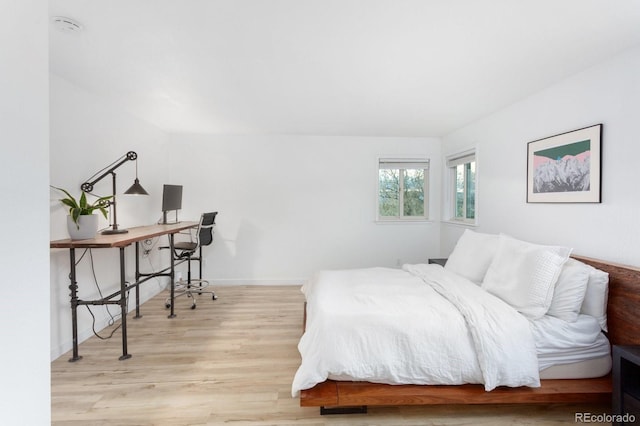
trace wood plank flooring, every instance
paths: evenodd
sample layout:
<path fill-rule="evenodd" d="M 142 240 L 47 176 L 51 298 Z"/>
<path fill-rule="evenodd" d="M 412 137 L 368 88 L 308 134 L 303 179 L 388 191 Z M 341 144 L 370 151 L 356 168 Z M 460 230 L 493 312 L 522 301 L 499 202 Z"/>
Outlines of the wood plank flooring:
<path fill-rule="evenodd" d="M 70 354 L 64 355 L 51 364 L 52 418 L 53 425 L 340 425 L 541 425 L 574 424 L 576 411 L 597 414 L 610 412 L 610 406 L 576 405 L 442 406 L 369 408 L 369 414 L 320 416 L 318 407 L 299 407 L 299 400 L 290 396 L 291 382 L 300 360 L 296 345 L 302 333 L 303 297 L 298 286 L 230 286 L 216 288 L 218 300 L 213 301 L 204 294 L 198 301 L 197 309 L 191 310 L 189 300 L 182 298 L 176 302 L 176 318 L 168 320 L 164 302 L 166 294 L 159 295 L 142 306 L 143 318 L 136 320 L 128 316 L 129 351 L 134 357 L 125 361 L 118 360 L 121 350 L 121 334 L 117 331 L 112 339 L 104 341 L 94 337 L 80 345 L 81 362 L 69 363 Z"/>

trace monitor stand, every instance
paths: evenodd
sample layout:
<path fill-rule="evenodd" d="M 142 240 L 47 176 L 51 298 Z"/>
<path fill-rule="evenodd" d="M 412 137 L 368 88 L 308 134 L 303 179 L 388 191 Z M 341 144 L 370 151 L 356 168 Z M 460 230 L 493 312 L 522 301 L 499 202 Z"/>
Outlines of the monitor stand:
<path fill-rule="evenodd" d="M 168 211 L 163 211 L 163 217 L 162 224 L 166 225 L 169 224 L 175 224 L 180 223 L 178 220 L 178 210 L 175 210 L 175 221 L 171 222 L 170 223 L 167 219 Z"/>

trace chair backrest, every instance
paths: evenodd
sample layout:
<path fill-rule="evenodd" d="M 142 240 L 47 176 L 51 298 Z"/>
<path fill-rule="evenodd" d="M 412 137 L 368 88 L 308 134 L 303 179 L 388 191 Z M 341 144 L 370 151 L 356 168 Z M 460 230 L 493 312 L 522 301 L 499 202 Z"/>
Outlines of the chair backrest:
<path fill-rule="evenodd" d="M 215 224 L 215 219 L 218 212 L 209 212 L 202 214 L 197 232 L 198 242 L 200 246 L 207 246 L 211 244 L 213 240 L 213 228 Z"/>

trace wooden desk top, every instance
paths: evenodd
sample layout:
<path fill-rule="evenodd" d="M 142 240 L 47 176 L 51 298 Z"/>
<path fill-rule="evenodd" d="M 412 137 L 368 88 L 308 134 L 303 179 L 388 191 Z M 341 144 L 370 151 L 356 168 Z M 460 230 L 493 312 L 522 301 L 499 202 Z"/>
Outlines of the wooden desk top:
<path fill-rule="evenodd" d="M 183 221 L 179 223 L 163 225 L 159 224 L 128 228 L 128 233 L 107 235 L 99 234 L 94 239 L 76 240 L 67 239 L 51 241 L 50 248 L 102 248 L 125 247 L 135 242 L 163 235 L 176 233 L 183 230 L 196 227 L 199 222 L 189 221 Z"/>

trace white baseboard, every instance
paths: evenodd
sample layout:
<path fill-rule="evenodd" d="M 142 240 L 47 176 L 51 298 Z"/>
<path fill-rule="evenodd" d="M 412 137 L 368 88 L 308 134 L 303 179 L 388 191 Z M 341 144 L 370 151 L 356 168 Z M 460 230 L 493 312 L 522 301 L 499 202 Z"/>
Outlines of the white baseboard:
<path fill-rule="evenodd" d="M 268 286 L 295 285 L 302 285 L 308 281 L 308 279 L 299 278 L 301 279 L 271 279 L 267 280 L 253 279 L 222 279 L 210 280 L 211 285 L 218 286 L 228 286 L 245 285 Z"/>

